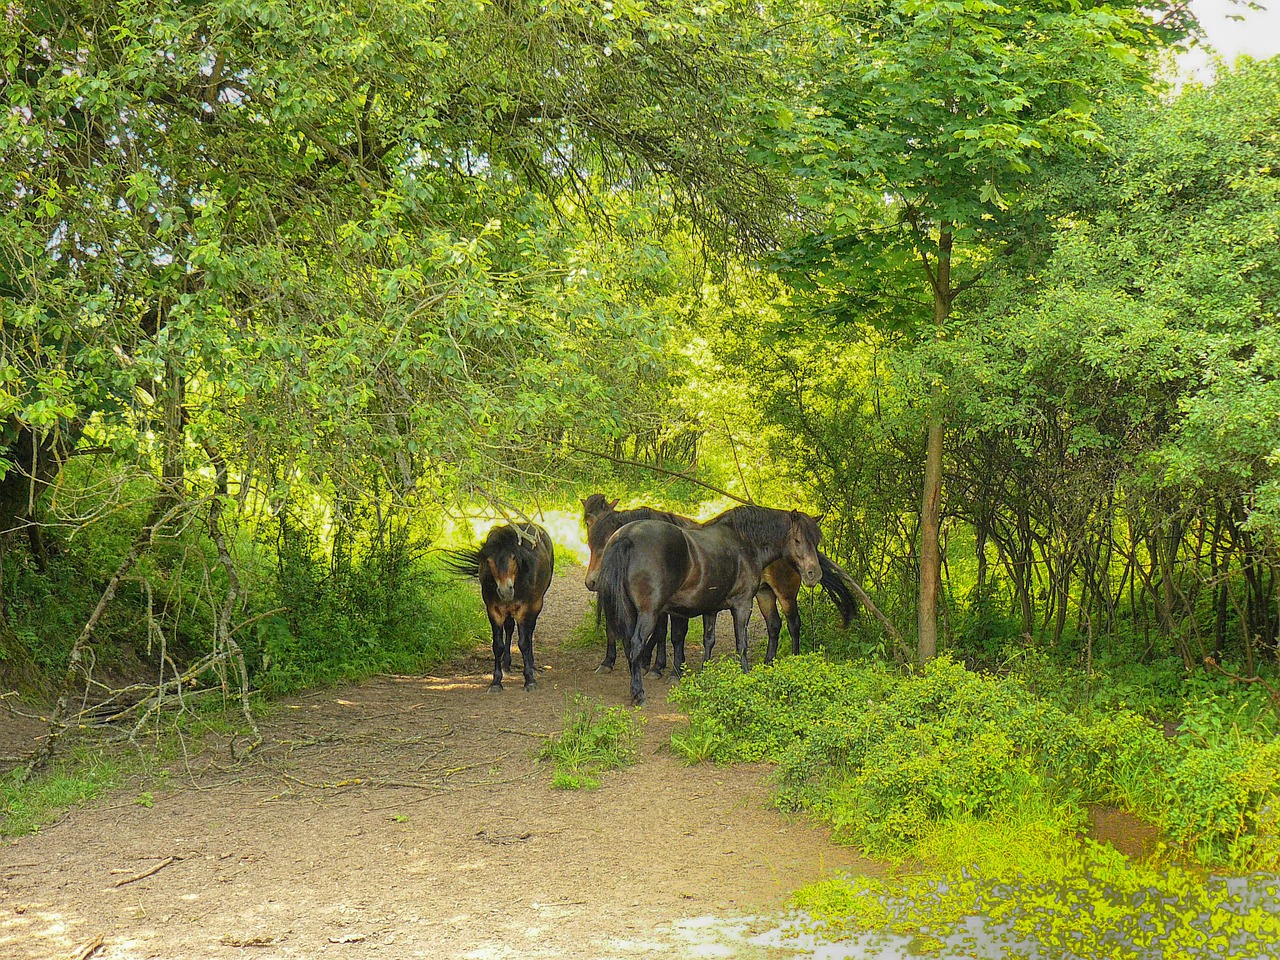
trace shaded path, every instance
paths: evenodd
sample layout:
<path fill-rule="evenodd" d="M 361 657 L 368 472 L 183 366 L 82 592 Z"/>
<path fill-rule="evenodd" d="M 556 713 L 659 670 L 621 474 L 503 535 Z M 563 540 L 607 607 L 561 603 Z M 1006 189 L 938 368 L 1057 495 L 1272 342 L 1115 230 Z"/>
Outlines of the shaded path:
<path fill-rule="evenodd" d="M 767 767 L 683 767 L 662 747 L 679 716 L 665 701 L 666 681 L 650 681 L 645 746 L 638 766 L 605 775 L 600 791 L 554 792 L 548 766 L 531 761 L 538 734 L 559 732 L 567 694 L 580 690 L 612 704 L 626 702 L 626 672 L 594 676 L 600 652 L 560 646 L 588 605 L 579 567 L 554 581 L 534 645 L 547 670 L 536 693 L 526 694 L 514 683 L 500 696 L 485 693 L 491 666 L 487 642 L 430 677 L 386 677 L 292 700 L 264 723 L 264 745 L 247 765 L 231 768 L 225 748 L 194 758 L 179 787 L 143 807 L 127 792 L 75 812 L 40 834 L 0 848 L 0 957 L 61 958 L 102 936 L 101 958 L 301 957 L 562 958 L 681 956 L 664 928 L 682 917 L 776 909 L 792 889 L 834 868 L 865 869 L 869 866 L 807 822 L 788 822 L 768 805 Z M 177 858 L 151 877 L 116 886 L 168 857 Z"/>

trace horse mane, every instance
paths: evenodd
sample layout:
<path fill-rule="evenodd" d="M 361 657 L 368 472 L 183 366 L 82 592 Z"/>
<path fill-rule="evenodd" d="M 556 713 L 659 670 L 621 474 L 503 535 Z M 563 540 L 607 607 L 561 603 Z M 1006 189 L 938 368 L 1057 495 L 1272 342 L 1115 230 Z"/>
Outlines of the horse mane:
<path fill-rule="evenodd" d="M 622 526 L 633 521 L 653 519 L 660 520 L 682 527 L 697 525 L 695 521 L 677 514 L 643 506 L 620 511 L 613 510 L 598 517 L 589 534 L 588 542 L 601 549 L 612 534 Z M 593 497 L 602 496 L 593 494 L 587 501 L 589 505 Z"/>
<path fill-rule="evenodd" d="M 532 548 L 525 545 L 522 537 L 537 539 L 539 534 L 535 525 L 521 523 L 519 531 L 515 525 L 503 524 L 491 529 L 483 542 L 478 547 L 444 550 L 444 564 L 451 572 L 464 576 L 479 577 L 481 565 L 489 558 L 514 552 L 518 567 L 523 568 L 531 560 Z"/>
<path fill-rule="evenodd" d="M 726 525 L 747 542 L 760 543 L 784 539 L 791 527 L 793 512 L 752 505 L 743 505 L 730 509 L 706 522 L 704 526 Z M 804 529 L 805 537 L 816 547 L 820 539 L 820 530 L 815 519 L 801 512 L 796 512 Z"/>

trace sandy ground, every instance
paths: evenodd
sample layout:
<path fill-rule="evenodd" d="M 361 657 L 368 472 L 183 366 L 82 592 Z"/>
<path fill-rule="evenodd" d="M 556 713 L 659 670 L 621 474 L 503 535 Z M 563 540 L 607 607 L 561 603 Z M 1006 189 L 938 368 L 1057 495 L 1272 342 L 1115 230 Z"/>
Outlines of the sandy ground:
<path fill-rule="evenodd" d="M 578 567 L 555 579 L 535 639 L 536 659 L 547 669 L 536 692 L 524 693 L 517 677 L 500 696 L 486 693 L 491 663 L 486 637 L 471 654 L 426 677 L 387 677 L 290 701 L 263 726 L 264 744 L 247 762 L 233 765 L 224 743 L 191 760 L 176 786 L 143 807 L 134 791 L 107 797 L 33 836 L 0 848 L 0 958 L 75 958 L 101 938 L 99 958 L 434 958 L 598 958 L 690 955 L 671 925 L 684 918 L 777 912 L 792 889 L 835 870 L 875 870 L 810 822 L 789 820 L 769 806 L 768 767 L 683 766 L 665 748 L 670 729 L 683 718 L 666 701 L 667 681 L 647 681 L 646 736 L 640 764 L 604 775 L 601 790 L 564 792 L 550 789 L 550 766 L 531 759 L 542 735 L 560 731 L 567 695 L 578 690 L 617 705 L 627 701 L 626 671 L 594 675 L 601 652 L 561 646 L 588 606 Z M 163 863 L 151 877 L 132 879 Z"/>

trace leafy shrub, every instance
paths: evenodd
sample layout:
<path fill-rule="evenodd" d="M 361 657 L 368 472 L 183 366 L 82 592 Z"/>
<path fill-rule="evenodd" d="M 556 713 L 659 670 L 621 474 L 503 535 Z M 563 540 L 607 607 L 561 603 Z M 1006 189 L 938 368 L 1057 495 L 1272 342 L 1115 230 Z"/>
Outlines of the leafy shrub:
<path fill-rule="evenodd" d="M 555 765 L 552 786 L 558 789 L 593 789 L 601 785 L 597 775 L 604 771 L 626 767 L 637 762 L 643 719 L 637 712 L 620 706 L 604 707 L 600 700 L 574 693 L 569 699 L 564 716 L 564 730 L 559 736 L 551 737 L 537 755 L 539 759 L 552 760 Z"/>
<path fill-rule="evenodd" d="M 312 685 L 356 679 L 378 672 L 420 672 L 481 637 L 488 637 L 487 619 L 474 589 L 464 582 L 440 576 L 423 560 L 398 572 L 395 582 L 386 582 L 375 564 L 353 564 L 338 578 L 308 555 L 296 554 L 281 564 L 275 605 L 282 611 L 255 622 L 253 635 L 242 640 L 256 684 L 270 694 L 279 695 Z"/>
<path fill-rule="evenodd" d="M 778 760 L 792 743 L 805 737 L 817 722 L 835 705 L 857 702 L 867 703 L 881 697 L 891 683 L 891 675 L 883 667 L 829 663 L 819 655 L 784 656 L 768 666 L 760 666 L 745 675 L 732 657 L 713 661 L 697 674 L 687 676 L 672 692 L 670 698 L 689 712 L 692 729 L 702 737 L 714 740 L 716 745 L 710 758 L 720 761 Z"/>
<path fill-rule="evenodd" d="M 1155 819 L 1166 804 L 1167 771 L 1177 763 L 1175 747 L 1148 720 L 1121 710 L 1087 722 L 1032 694 L 1017 677 L 978 674 L 946 658 L 938 658 L 916 676 L 896 677 L 880 666 L 827 663 L 818 657 L 790 657 L 744 676 L 733 663 L 715 664 L 676 689 L 675 698 L 690 712 L 690 728 L 672 734 L 673 749 L 687 759 L 772 760 L 779 764 L 777 802 L 787 809 L 805 810 L 831 823 L 837 837 L 860 846 L 869 854 L 897 859 L 921 855 L 922 845 L 945 823 L 1011 822 L 1029 810 L 1038 810 L 1057 832 L 1080 827 L 1086 802 L 1112 802 Z"/>
<path fill-rule="evenodd" d="M 1242 738 L 1205 745 L 1185 744 L 1180 751 L 1180 761 L 1171 772 L 1168 802 L 1161 818 L 1162 826 L 1174 843 L 1204 864 L 1226 863 L 1247 870 L 1280 870 L 1280 741 L 1263 742 Z"/>

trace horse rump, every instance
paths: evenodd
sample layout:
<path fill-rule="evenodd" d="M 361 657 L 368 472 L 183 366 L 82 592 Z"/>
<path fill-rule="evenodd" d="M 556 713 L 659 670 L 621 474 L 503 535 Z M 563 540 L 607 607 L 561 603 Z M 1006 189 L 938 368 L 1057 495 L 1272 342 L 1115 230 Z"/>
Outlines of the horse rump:
<path fill-rule="evenodd" d="M 629 584 L 629 570 L 634 549 L 634 542 L 626 536 L 613 540 L 605 551 L 597 584 L 597 612 L 603 614 L 607 634 L 615 643 L 620 639 L 630 661 L 632 654 L 630 641 L 638 615 L 637 609 L 630 595 Z"/>

